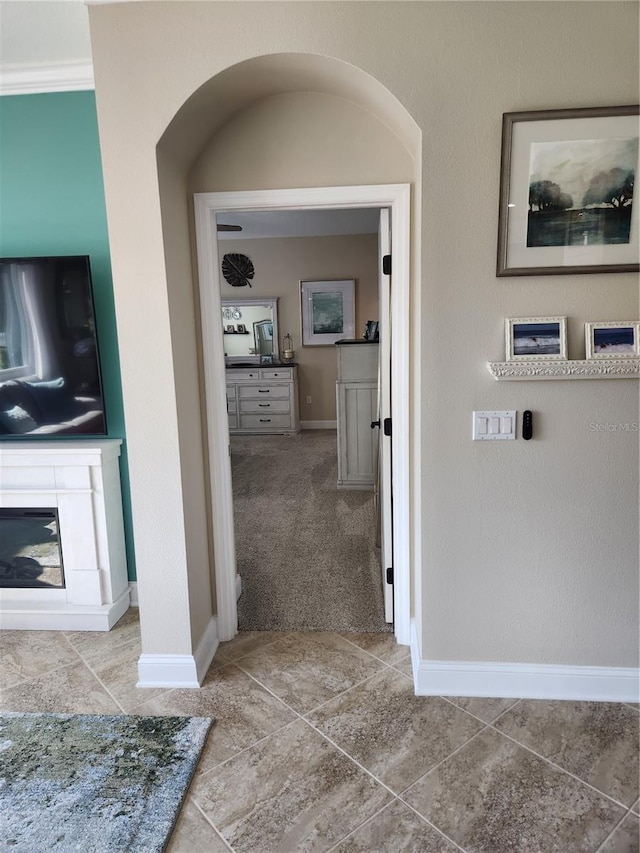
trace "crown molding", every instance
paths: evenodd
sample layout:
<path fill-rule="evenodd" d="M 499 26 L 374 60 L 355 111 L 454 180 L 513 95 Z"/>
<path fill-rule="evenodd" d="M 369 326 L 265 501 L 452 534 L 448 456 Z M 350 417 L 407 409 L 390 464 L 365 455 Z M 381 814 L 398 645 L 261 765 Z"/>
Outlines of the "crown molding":
<path fill-rule="evenodd" d="M 91 61 L 69 61 L 51 64 L 17 63 L 0 65 L 0 96 L 94 90 L 93 67 Z"/>

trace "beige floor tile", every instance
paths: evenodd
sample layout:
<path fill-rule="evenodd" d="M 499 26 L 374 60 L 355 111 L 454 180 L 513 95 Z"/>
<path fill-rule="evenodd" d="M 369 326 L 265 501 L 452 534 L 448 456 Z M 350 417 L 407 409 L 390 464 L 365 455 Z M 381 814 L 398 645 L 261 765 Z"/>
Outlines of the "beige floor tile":
<path fill-rule="evenodd" d="M 385 665 L 336 634 L 316 633 L 303 633 L 284 637 L 265 648 L 254 651 L 238 662 L 240 666 L 297 711 L 303 713 L 330 699 L 380 670 Z"/>
<path fill-rule="evenodd" d="M 411 787 L 402 798 L 469 853 L 512 851 L 519 853 L 586 853 L 596 850 L 624 814 L 624 810 L 592 789 L 491 729 L 487 729 Z"/>
<path fill-rule="evenodd" d="M 395 800 L 335 848 L 335 853 L 397 853 L 456 853 L 458 849 L 405 805 Z"/>
<path fill-rule="evenodd" d="M 0 671 L 8 681 L 18 676 L 25 679 L 32 678 L 79 661 L 78 655 L 69 644 L 61 632 L 51 631 L 0 631 Z"/>
<path fill-rule="evenodd" d="M 445 697 L 457 706 L 467 711 L 487 723 L 491 722 L 519 701 L 518 699 L 508 698 L 457 697 Z"/>
<path fill-rule="evenodd" d="M 397 793 L 405 789 L 431 768 L 479 731 L 483 724 L 439 697 L 415 697 L 411 683 L 402 674 L 391 670 L 386 670 L 307 715 L 308 719 L 341 748 Z"/>
<path fill-rule="evenodd" d="M 1 702 L 2 710 L 36 713 L 117 714 L 122 711 L 81 661 L 74 664 L 43 675 L 3 691 Z"/>
<path fill-rule="evenodd" d="M 640 800 L 638 800 L 631 809 L 631 811 L 637 815 L 640 815 Z"/>
<path fill-rule="evenodd" d="M 632 709 L 621 703 L 573 702 L 524 700 L 495 723 L 497 728 L 617 800 L 629 807 L 637 800 L 639 791 L 638 778 L 640 716 Z"/>
<path fill-rule="evenodd" d="M 26 680 L 21 674 L 19 670 L 11 661 L 7 656 L 6 660 L 0 659 L 0 692 L 10 687 L 16 686 Z"/>
<path fill-rule="evenodd" d="M 231 759 L 214 772 L 196 778 L 191 795 L 237 853 L 284 853 L 288 851 L 304 850 L 322 853 L 379 810 L 390 798 L 390 794 L 302 720 L 299 720 Z"/>
<path fill-rule="evenodd" d="M 343 633 L 342 636 L 349 641 L 378 658 L 389 664 L 393 664 L 405 662 L 408 656 L 410 661 L 410 653 L 407 646 L 399 645 L 392 633 L 387 634 L 383 633 Z"/>
<path fill-rule="evenodd" d="M 168 692 L 166 688 L 136 688 L 138 677 L 139 641 L 133 639 L 128 642 L 112 649 L 108 657 L 99 660 L 96 655 L 88 665 L 125 712 L 131 712 L 136 713 L 135 706 Z"/>
<path fill-rule="evenodd" d="M 215 660 L 222 662 L 234 661 L 257 649 L 263 648 L 276 640 L 285 636 L 285 632 L 269 631 L 240 631 L 233 640 L 226 642 L 220 644 L 216 652 Z"/>
<path fill-rule="evenodd" d="M 109 660 L 112 653 L 123 645 L 131 645 L 132 641 L 140 643 L 139 609 L 131 606 L 125 613 L 114 627 L 108 632 L 85 631 L 81 632 L 66 632 L 66 637 L 76 650 L 87 662 L 104 661 Z"/>
<path fill-rule="evenodd" d="M 640 821 L 638 817 L 630 813 L 597 853 L 637 853 L 640 849 Z"/>
<path fill-rule="evenodd" d="M 166 853 L 229 853 L 229 849 L 190 799 L 188 798 L 182 808 L 177 822 L 166 849 Z"/>
<path fill-rule="evenodd" d="M 410 678 L 413 683 L 414 678 L 412 661 L 410 652 L 405 658 L 393 664 L 394 667 Z"/>
<path fill-rule="evenodd" d="M 176 689 L 136 706 L 135 713 L 142 715 L 170 715 L 213 716 L 216 721 L 210 733 L 202 756 L 198 765 L 198 773 L 203 773 L 294 719 L 294 713 L 232 663 L 224 667 L 210 671 L 200 689 Z"/>

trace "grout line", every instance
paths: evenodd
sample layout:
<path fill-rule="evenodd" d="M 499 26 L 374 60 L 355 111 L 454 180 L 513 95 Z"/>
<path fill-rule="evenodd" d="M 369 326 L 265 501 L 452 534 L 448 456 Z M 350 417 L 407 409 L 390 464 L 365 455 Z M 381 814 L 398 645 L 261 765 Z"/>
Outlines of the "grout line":
<path fill-rule="evenodd" d="M 625 810 L 626 813 L 631 808 L 607 794 L 550 759 L 539 753 L 534 749 L 522 743 L 512 736 L 498 729 L 493 727 L 493 724 L 488 724 L 491 729 L 534 755 L 547 763 L 556 769 L 571 777 L 583 785 L 594 791 Z"/>
<path fill-rule="evenodd" d="M 412 811 L 420 818 L 436 831 L 462 853 L 467 853 L 466 849 L 457 843 L 454 839 L 449 836 L 435 824 L 419 812 L 412 806 L 404 800 L 400 800 L 404 805 Z"/>
<path fill-rule="evenodd" d="M 348 642 L 354 646 L 358 649 L 368 654 L 372 657 L 383 662 L 388 666 L 394 667 L 394 664 L 389 661 L 387 661 L 370 651 L 361 647 L 357 643 L 350 639 L 345 635 L 339 634 L 340 637 Z M 405 646 L 401 644 L 396 643 L 397 647 L 403 649 L 410 651 L 409 646 Z M 380 636 L 393 636 L 395 635 L 389 632 L 389 634 L 381 633 Z"/>
<path fill-rule="evenodd" d="M 260 744 L 272 736 L 282 731 L 288 727 L 298 722 L 303 718 L 298 717 L 285 723 L 277 728 L 261 737 L 255 741 L 219 762 L 207 770 L 200 773 L 196 770 L 196 776 L 193 778 L 201 779 L 207 777 L 211 774 L 249 750 Z"/>
<path fill-rule="evenodd" d="M 386 670 L 379 670 L 379 671 L 356 683 L 348 688 L 307 711 L 300 713 L 300 715 L 303 719 L 307 719 L 308 715 L 312 714 L 321 709 L 332 702 L 342 698 L 342 697 L 365 684 L 380 675 L 384 674 Z"/>
<path fill-rule="evenodd" d="M 607 836 L 606 836 L 601 844 L 593 853 L 599 853 L 605 846 L 609 840 L 615 833 L 630 813 L 628 810 L 621 818 L 613 827 Z"/>
<path fill-rule="evenodd" d="M 469 744 L 473 740 L 489 728 L 489 724 L 483 724 L 483 727 L 466 740 L 458 747 L 442 759 L 435 764 L 413 782 L 401 791 L 399 792 L 398 797 L 401 798 L 406 794 L 408 790 L 424 778 L 429 775 L 448 760 Z"/>
<path fill-rule="evenodd" d="M 109 689 L 102 681 L 93 670 L 89 664 L 84 660 L 82 660 L 84 665 L 93 677 L 103 689 L 116 705 L 123 714 L 128 715 L 122 705 Z"/>
<path fill-rule="evenodd" d="M 456 704 L 454 700 L 455 697 L 440 696 L 440 698 L 448 702 L 461 711 L 462 711 L 483 724 L 483 726 L 491 725 L 514 708 L 518 704 L 524 700 L 521 699 L 516 699 L 512 705 L 498 714 L 489 721 L 485 720 L 468 710 Z"/>
<path fill-rule="evenodd" d="M 302 632 L 280 631 L 282 632 L 274 632 L 280 634 L 280 635 L 258 647 L 245 652 L 241 652 L 237 657 L 229 657 L 224 663 L 234 663 L 252 654 L 256 651 L 260 651 L 267 648 L 275 643 L 280 641 L 289 634 L 294 633 L 304 633 Z M 243 631 L 239 631 L 236 636 L 237 638 Z M 219 658 L 219 660 L 222 664 L 224 659 Z M 221 649 L 222 653 L 224 654 L 224 649 Z M 234 642 L 232 640 L 227 642 Z"/>
<path fill-rule="evenodd" d="M 222 834 L 215 825 L 210 819 L 195 799 L 192 798 L 191 801 L 195 807 L 211 827 L 227 848 L 231 853 L 235 853 L 234 849 L 227 841 Z"/>
<path fill-rule="evenodd" d="M 347 834 L 341 838 L 326 851 L 326 853 L 331 853 L 337 849 L 340 845 L 350 838 L 362 828 L 372 821 L 388 808 L 391 807 L 397 798 L 394 797 L 394 800 L 387 802 L 371 816 L 357 826 Z"/>

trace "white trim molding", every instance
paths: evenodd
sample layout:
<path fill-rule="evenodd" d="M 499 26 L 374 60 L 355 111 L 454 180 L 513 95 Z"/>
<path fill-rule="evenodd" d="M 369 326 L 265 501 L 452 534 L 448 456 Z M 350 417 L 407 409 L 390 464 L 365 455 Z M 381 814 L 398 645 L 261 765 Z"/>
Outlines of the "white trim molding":
<path fill-rule="evenodd" d="M 303 430 L 313 430 L 320 429 L 337 430 L 337 420 L 300 420 L 300 428 Z"/>
<path fill-rule="evenodd" d="M 412 638 L 411 647 L 415 692 L 418 696 L 458 696 L 492 698 L 515 698 L 569 700 L 578 701 L 640 702 L 640 672 L 638 668 L 490 662 L 468 662 L 424 660 L 420 659 L 420 648 L 415 625 L 412 620 Z"/>
<path fill-rule="evenodd" d="M 91 61 L 69 61 L 52 64 L 36 64 L 16 63 L 0 65 L 0 96 L 94 90 L 93 66 Z"/>
<path fill-rule="evenodd" d="M 179 655 L 141 654 L 138 660 L 138 681 L 136 686 L 140 688 L 199 688 L 204 680 L 219 643 L 217 632 L 216 617 L 212 617 L 193 655 Z"/>
<path fill-rule="evenodd" d="M 600 359 L 580 360 L 576 359 L 566 360 L 531 361 L 487 362 L 487 369 L 495 380 L 543 380 L 612 379 L 635 378 L 640 377 L 640 358 L 625 358 L 623 359 Z"/>
<path fill-rule="evenodd" d="M 393 286 L 391 290 L 391 313 L 402 334 L 391 335 L 391 407 L 395 440 L 392 446 L 394 601 L 394 628 L 397 642 L 407 646 L 410 641 L 411 578 L 410 543 L 412 525 L 419 531 L 420 519 L 411 517 L 410 486 L 409 378 L 410 374 L 409 338 L 404 332 L 410 323 L 410 184 L 390 184 L 386 185 L 308 188 L 210 193 L 195 193 L 194 198 L 199 289 L 201 315 L 210 489 L 214 496 L 211 523 L 215 560 L 218 629 L 220 640 L 231 640 L 237 632 L 236 567 L 228 420 L 226 413 L 226 383 L 224 350 L 220 322 L 219 255 L 215 214 L 240 211 L 346 209 L 353 208 L 389 208 L 391 212 L 391 251 L 393 258 Z"/>
<path fill-rule="evenodd" d="M 137 582 L 129 582 L 130 604 L 131 607 L 139 607 L 139 602 L 138 593 Z"/>

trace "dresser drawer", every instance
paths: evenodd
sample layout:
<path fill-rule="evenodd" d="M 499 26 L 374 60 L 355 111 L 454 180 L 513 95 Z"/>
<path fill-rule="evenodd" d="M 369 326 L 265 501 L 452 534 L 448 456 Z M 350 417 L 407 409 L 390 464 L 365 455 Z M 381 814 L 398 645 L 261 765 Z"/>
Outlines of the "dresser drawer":
<path fill-rule="evenodd" d="M 230 430 L 239 428 L 238 427 L 238 416 L 235 414 L 229 414 L 228 417 L 228 425 Z"/>
<path fill-rule="evenodd" d="M 240 429 L 252 429 L 259 430 L 263 429 L 268 432 L 279 429 L 291 429 L 291 416 L 288 414 L 240 414 Z"/>
<path fill-rule="evenodd" d="M 238 393 L 240 400 L 247 399 L 289 399 L 290 393 L 290 385 L 238 385 Z"/>
<path fill-rule="evenodd" d="M 268 369 L 261 369 L 261 375 L 262 379 L 270 380 L 273 379 L 283 381 L 291 381 L 291 368 L 279 368 L 275 367 Z"/>
<path fill-rule="evenodd" d="M 239 409 L 241 414 L 248 413 L 288 413 L 290 410 L 289 400 L 269 399 L 258 399 L 256 400 L 241 400 Z"/>
<path fill-rule="evenodd" d="M 232 386 L 227 386 L 226 389 L 226 394 L 227 400 L 231 401 L 235 401 L 236 397 L 236 386 L 234 385 Z"/>
<path fill-rule="evenodd" d="M 237 412 L 237 404 L 234 396 L 232 400 L 228 398 L 227 401 L 227 411 L 229 414 Z"/>

